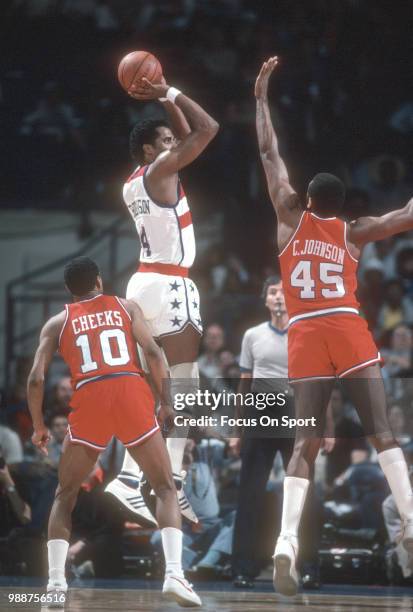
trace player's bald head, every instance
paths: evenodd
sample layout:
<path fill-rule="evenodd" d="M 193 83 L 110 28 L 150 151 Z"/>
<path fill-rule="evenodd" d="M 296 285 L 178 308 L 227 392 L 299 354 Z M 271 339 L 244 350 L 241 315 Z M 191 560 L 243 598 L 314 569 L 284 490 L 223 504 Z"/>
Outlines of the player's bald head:
<path fill-rule="evenodd" d="M 324 217 L 339 215 L 343 208 L 345 197 L 345 188 L 344 184 L 339 178 L 332 174 L 328 173 L 317 173 L 309 184 L 307 193 L 311 210 L 319 214 Z"/>

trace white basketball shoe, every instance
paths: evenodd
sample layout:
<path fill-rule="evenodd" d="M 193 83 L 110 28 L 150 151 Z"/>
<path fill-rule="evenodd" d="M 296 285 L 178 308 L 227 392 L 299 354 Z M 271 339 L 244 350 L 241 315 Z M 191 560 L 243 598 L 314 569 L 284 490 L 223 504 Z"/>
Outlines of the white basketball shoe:
<path fill-rule="evenodd" d="M 183 607 L 200 607 L 202 604 L 200 597 L 195 592 L 192 588 L 192 585 L 182 576 L 177 576 L 169 574 L 165 576 L 162 592 L 164 598 L 170 601 L 174 601 Z"/>
<path fill-rule="evenodd" d="M 64 609 L 67 599 L 67 584 L 49 583 L 47 587 L 47 593 L 41 597 L 41 607 L 49 609 Z"/>
<path fill-rule="evenodd" d="M 140 488 L 140 482 L 136 475 L 123 471 L 105 487 L 105 492 L 110 493 L 119 501 L 131 512 L 136 516 L 136 521 L 143 526 L 157 527 L 158 523 L 152 513 L 147 506 L 142 495 Z"/>
<path fill-rule="evenodd" d="M 173 476 L 177 492 L 177 497 L 180 510 L 182 515 L 191 522 L 195 523 L 195 524 L 199 522 L 198 518 L 193 510 L 191 505 L 186 495 L 183 487 L 183 483 L 186 476 L 186 472 L 182 471 L 180 475 L 174 473 Z"/>
<path fill-rule="evenodd" d="M 280 535 L 278 539 L 273 557 L 274 563 L 274 568 L 273 581 L 275 589 L 278 593 L 289 596 L 293 596 L 297 594 L 299 582 L 299 577 L 296 568 L 296 561 L 298 550 L 298 541 L 296 537 L 292 536 L 286 536 Z"/>
<path fill-rule="evenodd" d="M 177 497 L 179 508 L 181 513 L 186 519 L 195 524 L 199 522 L 199 520 L 192 508 L 192 507 L 185 493 L 183 486 L 184 480 L 186 476 L 186 472 L 182 470 L 180 474 L 173 473 L 173 477 L 177 493 Z M 156 496 L 153 488 L 150 493 L 151 496 Z"/>

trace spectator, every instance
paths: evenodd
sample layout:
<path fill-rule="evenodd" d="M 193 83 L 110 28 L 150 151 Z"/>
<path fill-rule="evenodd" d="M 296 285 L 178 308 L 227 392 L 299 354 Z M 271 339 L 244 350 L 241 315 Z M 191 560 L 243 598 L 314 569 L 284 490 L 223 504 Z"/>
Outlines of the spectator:
<path fill-rule="evenodd" d="M 351 464 L 344 473 L 335 478 L 333 496 L 339 497 L 341 501 L 346 501 L 351 503 L 355 506 L 358 516 L 358 527 L 365 528 L 380 529 L 382 522 L 382 517 L 380 511 L 382 503 L 388 492 L 388 485 L 378 463 L 370 461 L 370 449 L 354 449 L 351 453 Z"/>
<path fill-rule="evenodd" d="M 15 519 L 22 525 L 29 523 L 31 519 L 31 510 L 27 503 L 22 499 L 17 491 L 15 483 L 12 477 L 8 466 L 4 459 L 0 458 L 0 493 L 2 500 L 3 511 L 2 514 L 4 517 L 4 505 L 10 504 L 9 507 L 12 511 Z M 4 529 L 5 525 L 3 523 L 2 528 Z M 10 531 L 10 524 L 9 526 L 8 525 Z"/>
<path fill-rule="evenodd" d="M 385 372 L 388 376 L 395 377 L 400 376 L 405 370 L 409 370 L 412 366 L 413 334 L 411 329 L 406 325 L 401 323 L 392 330 L 389 349 L 384 349 L 382 352 L 385 362 Z"/>
<path fill-rule="evenodd" d="M 48 82 L 45 87 L 43 97 L 38 101 L 35 109 L 23 118 L 20 130 L 20 135 L 28 140 L 23 145 L 32 160 L 30 168 L 26 168 L 23 176 L 28 177 L 31 182 L 24 187 L 30 187 L 34 194 L 46 198 L 55 197 L 62 194 L 63 187 L 67 185 L 69 177 L 74 182 L 81 170 L 80 155 L 85 148 L 85 142 L 80 129 L 80 120 L 76 118 L 73 107 L 63 98 L 59 86 L 54 82 Z"/>
<path fill-rule="evenodd" d="M 218 324 L 214 323 L 207 326 L 203 339 L 202 348 L 202 353 L 198 360 L 199 370 L 201 375 L 210 380 L 213 380 L 222 376 L 222 369 L 220 359 L 220 355 L 225 343 L 225 336 L 223 328 Z"/>
<path fill-rule="evenodd" d="M 233 255 L 226 256 L 222 247 L 216 246 L 209 256 L 209 270 L 214 290 L 216 296 L 226 293 L 241 292 L 245 291 L 250 278 L 249 274 L 241 261 L 237 256 Z"/>
<path fill-rule="evenodd" d="M 21 493 L 20 488 L 16 483 L 11 471 L 4 457 L 0 456 L 0 514 L 1 518 L 0 525 L 0 574 L 12 575 L 20 572 L 23 562 L 27 570 L 28 561 L 31 556 L 31 551 L 26 546 L 22 546 L 22 541 L 20 537 L 19 529 L 30 523 L 32 516 L 31 508 Z M 12 460 L 18 459 L 17 454 L 9 453 Z M 17 468 L 18 464 L 15 462 L 12 468 Z"/>
<path fill-rule="evenodd" d="M 384 271 L 382 262 L 378 259 L 372 258 L 363 266 L 362 275 L 362 280 L 359 286 L 358 294 L 363 310 L 364 314 L 372 329 L 375 329 L 377 325 L 377 320 L 383 298 Z"/>
<path fill-rule="evenodd" d="M 62 99 L 58 85 L 54 82 L 49 82 L 45 85 L 44 92 L 44 97 L 38 101 L 36 109 L 23 118 L 21 129 L 21 134 L 27 136 L 31 136 L 35 135 L 50 139 L 59 144 L 66 143 L 71 138 L 79 144 L 83 143 L 78 129 L 80 124 L 75 117 L 73 107 Z"/>
<path fill-rule="evenodd" d="M 388 411 L 388 418 L 393 434 L 400 445 L 405 452 L 413 454 L 413 442 L 411 434 L 408 432 L 405 417 L 405 413 L 401 405 L 397 404 L 392 404 Z"/>
<path fill-rule="evenodd" d="M 8 427 L 0 424 L 0 457 L 2 457 L 7 465 L 17 464 L 23 461 L 23 451 L 22 444 L 18 435 Z"/>
<path fill-rule="evenodd" d="M 48 459 L 52 465 L 57 469 L 59 462 L 62 451 L 63 442 L 67 433 L 68 421 L 67 416 L 56 414 L 51 417 L 49 428 L 52 435 L 52 438 L 47 448 L 48 452 Z"/>
<path fill-rule="evenodd" d="M 375 266 L 383 272 L 383 276 L 386 281 L 396 276 L 396 262 L 395 251 L 397 247 L 398 239 L 395 237 L 391 237 L 377 242 L 368 243 L 363 250 L 360 261 L 359 270 L 359 276 L 363 277 L 365 272 L 369 269 L 375 269 L 371 267 L 373 261 Z"/>
<path fill-rule="evenodd" d="M 12 388 L 6 403 L 5 410 L 5 414 L 8 425 L 17 432 L 23 443 L 30 439 L 33 430 L 31 417 L 28 408 L 26 393 L 26 381 L 31 365 L 31 359 L 27 357 L 19 357 L 16 361 L 16 376 L 15 383 Z"/>
<path fill-rule="evenodd" d="M 392 329 L 402 322 L 409 323 L 413 323 L 413 306 L 408 298 L 405 297 L 404 292 L 403 285 L 401 281 L 397 279 L 388 280 L 385 286 L 384 297 L 384 302 L 379 312 L 378 321 L 379 328 L 384 331 Z"/>
<path fill-rule="evenodd" d="M 397 272 L 400 277 L 405 291 L 411 299 L 413 296 L 413 246 L 406 245 L 398 252 L 396 262 L 396 266 Z"/>
<path fill-rule="evenodd" d="M 364 189 L 368 192 L 375 207 L 375 212 L 379 214 L 388 210 L 400 207 L 401 203 L 409 198 L 411 194 L 411 190 L 404 180 L 406 169 L 403 160 L 396 156 L 384 155 L 379 155 L 360 164 L 354 176 L 356 186 Z"/>
<path fill-rule="evenodd" d="M 72 388 L 70 376 L 63 376 L 56 384 L 52 392 L 47 411 L 47 415 L 49 420 L 56 414 L 63 415 L 68 415 L 70 411 L 70 401 L 73 394 L 73 390 Z"/>
<path fill-rule="evenodd" d="M 374 160 L 372 170 L 373 183 L 372 186 L 372 199 L 381 210 L 389 210 L 399 207 L 403 201 L 408 199 L 411 195 L 411 188 L 405 184 L 404 179 L 406 173 L 406 169 L 402 160 L 395 156 L 384 155 Z"/>

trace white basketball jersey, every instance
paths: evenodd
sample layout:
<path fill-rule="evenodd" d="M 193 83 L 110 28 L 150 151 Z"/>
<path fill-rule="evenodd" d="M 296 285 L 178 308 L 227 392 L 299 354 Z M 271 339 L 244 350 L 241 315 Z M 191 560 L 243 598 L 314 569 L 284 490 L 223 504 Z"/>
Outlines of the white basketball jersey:
<path fill-rule="evenodd" d="M 150 196 L 146 188 L 145 175 L 149 166 L 139 166 L 124 185 L 123 190 L 123 197 L 128 209 L 134 220 L 140 239 L 141 244 L 140 261 L 146 263 L 159 263 L 176 265 L 188 268 L 193 264 L 195 257 L 195 241 L 191 214 L 186 197 L 180 182 L 178 180 L 177 200 L 174 205 L 161 204 L 154 201 Z"/>

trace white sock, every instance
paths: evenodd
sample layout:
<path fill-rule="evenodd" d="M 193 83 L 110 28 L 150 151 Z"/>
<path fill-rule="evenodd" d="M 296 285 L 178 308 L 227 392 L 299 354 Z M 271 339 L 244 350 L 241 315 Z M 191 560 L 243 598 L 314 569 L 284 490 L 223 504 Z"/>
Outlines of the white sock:
<path fill-rule="evenodd" d="M 49 584 L 63 586 L 67 587 L 65 576 L 65 566 L 67 554 L 69 546 L 69 542 L 61 539 L 53 539 L 48 541 L 47 545 L 48 549 L 49 582 Z"/>
<path fill-rule="evenodd" d="M 177 394 L 184 395 L 196 393 L 199 387 L 199 371 L 197 362 L 186 362 L 170 366 L 170 372 L 171 394 L 174 399 Z M 182 463 L 189 427 L 178 427 L 179 437 L 171 437 L 166 440 L 167 447 L 171 462 L 173 474 L 180 475 L 182 468 Z"/>
<path fill-rule="evenodd" d="M 307 492 L 310 482 L 308 479 L 286 476 L 284 480 L 284 493 L 282 515 L 281 528 L 280 535 L 298 537 L 298 530 L 306 497 Z"/>
<path fill-rule="evenodd" d="M 182 463 L 184 452 L 185 447 L 187 440 L 186 438 L 175 438 L 167 438 L 166 443 L 168 452 L 170 457 L 172 468 L 173 473 L 180 476 L 182 467 Z"/>
<path fill-rule="evenodd" d="M 140 478 L 141 471 L 139 466 L 136 462 L 131 456 L 127 449 L 126 448 L 121 472 L 126 472 L 135 476 L 138 478 Z"/>
<path fill-rule="evenodd" d="M 183 577 L 184 575 L 182 569 L 182 544 L 183 534 L 181 530 L 171 527 L 161 529 L 162 542 L 165 560 L 165 575 L 171 574 Z"/>
<path fill-rule="evenodd" d="M 388 482 L 396 504 L 397 508 L 402 519 L 413 519 L 413 494 L 405 458 L 401 449 L 398 447 L 386 450 L 378 454 L 378 460 Z"/>

